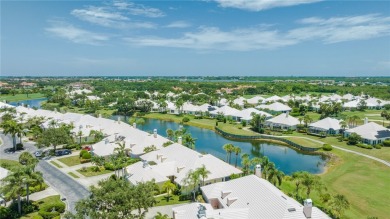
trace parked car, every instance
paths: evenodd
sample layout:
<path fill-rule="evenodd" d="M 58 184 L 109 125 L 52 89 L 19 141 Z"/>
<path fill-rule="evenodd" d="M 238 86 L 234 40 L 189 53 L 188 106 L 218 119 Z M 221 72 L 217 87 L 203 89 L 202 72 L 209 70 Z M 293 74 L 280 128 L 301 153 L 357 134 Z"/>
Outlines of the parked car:
<path fill-rule="evenodd" d="M 82 149 L 85 150 L 90 151 L 91 150 L 91 146 L 86 146 Z"/>
<path fill-rule="evenodd" d="M 37 150 L 39 151 L 34 152 L 35 157 L 39 158 L 42 157 L 43 153 L 43 151 L 41 150 Z"/>
<path fill-rule="evenodd" d="M 55 153 L 56 156 L 61 156 L 71 154 L 71 150 L 67 149 L 60 149 L 62 150 L 57 150 Z"/>

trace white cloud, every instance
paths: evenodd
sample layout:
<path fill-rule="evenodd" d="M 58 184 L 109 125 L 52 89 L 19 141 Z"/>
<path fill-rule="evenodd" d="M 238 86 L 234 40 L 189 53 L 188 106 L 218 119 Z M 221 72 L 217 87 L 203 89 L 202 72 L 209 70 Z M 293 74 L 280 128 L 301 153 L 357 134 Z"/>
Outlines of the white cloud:
<path fill-rule="evenodd" d="M 220 50 L 243 51 L 248 51 L 266 49 L 273 49 L 297 44 L 312 40 L 316 40 L 327 44 L 348 41 L 369 39 L 379 37 L 390 36 L 390 17 L 371 15 L 354 16 L 346 17 L 335 17 L 327 19 L 319 18 L 306 18 L 298 21 L 298 25 L 303 25 L 303 27 L 297 27 L 283 32 L 272 28 L 276 26 L 269 25 L 253 28 L 244 28 L 225 31 L 215 27 L 203 27 L 196 31 L 183 33 L 182 37 L 174 38 L 166 38 L 154 36 L 128 37 L 124 39 L 131 44 L 139 46 L 172 47 L 202 50 Z"/>
<path fill-rule="evenodd" d="M 140 22 L 130 21 L 130 19 L 118 11 L 116 11 L 109 7 L 98 7 L 90 6 L 85 9 L 75 9 L 70 13 L 74 16 L 82 20 L 95 24 L 106 27 L 117 28 L 121 29 L 128 28 L 154 28 L 155 26 L 154 24 L 147 22 Z"/>
<path fill-rule="evenodd" d="M 92 45 L 99 45 L 103 43 L 104 42 L 109 40 L 109 36 L 92 32 L 78 28 L 70 24 L 64 22 L 54 21 L 50 21 L 51 25 L 52 26 L 45 29 L 48 33 L 49 33 L 55 36 L 66 39 L 75 43 L 87 44 Z"/>
<path fill-rule="evenodd" d="M 211 0 L 216 2 L 222 7 L 228 7 L 235 8 L 252 11 L 260 11 L 269 9 L 277 7 L 283 7 L 296 5 L 303 4 L 313 3 L 318 2 L 323 0 Z"/>
<path fill-rule="evenodd" d="M 165 26 L 165 27 L 170 28 L 186 28 L 191 26 L 191 24 L 185 21 L 175 21 L 171 23 Z"/>
<path fill-rule="evenodd" d="M 214 27 L 203 27 L 197 32 L 186 32 L 183 37 L 174 39 L 154 37 L 125 38 L 126 41 L 132 44 L 142 46 L 150 46 L 171 47 L 186 48 L 202 50 L 221 50 L 242 51 L 246 51 L 262 49 L 271 49 L 295 44 L 296 40 L 287 39 L 280 35 L 277 31 L 273 31 L 253 28 L 254 29 L 237 29 L 230 32 L 222 31 Z"/>
<path fill-rule="evenodd" d="M 146 5 L 132 3 L 132 2 L 121 1 L 117 1 L 112 4 L 117 8 L 117 9 L 125 11 L 133 15 L 137 15 L 154 18 L 162 17 L 166 16 L 164 15 L 166 14 L 159 9 L 145 6 Z"/>
<path fill-rule="evenodd" d="M 369 14 L 367 15 L 355 16 L 337 17 L 325 19 L 315 17 L 305 18 L 298 22 L 307 26 L 290 30 L 287 36 L 290 38 L 294 38 L 300 40 L 314 40 L 319 39 L 326 43 L 336 43 L 345 41 L 369 39 L 372 38 L 389 35 L 390 33 L 390 17 L 385 17 L 375 14 Z"/>

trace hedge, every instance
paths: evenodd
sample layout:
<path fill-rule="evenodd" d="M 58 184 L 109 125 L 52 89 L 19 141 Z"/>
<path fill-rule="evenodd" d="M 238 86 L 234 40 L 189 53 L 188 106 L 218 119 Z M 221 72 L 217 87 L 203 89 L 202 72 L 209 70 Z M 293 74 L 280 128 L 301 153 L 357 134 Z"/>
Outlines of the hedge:
<path fill-rule="evenodd" d="M 390 140 L 387 140 L 383 141 L 383 146 L 388 147 L 390 147 Z"/>
<path fill-rule="evenodd" d="M 324 151 L 331 151 L 333 149 L 332 145 L 328 144 L 323 144 L 323 147 L 322 147 Z"/>
<path fill-rule="evenodd" d="M 47 219 L 51 219 L 60 216 L 60 213 L 63 213 L 65 210 L 65 204 L 63 203 L 49 203 L 40 207 L 40 209 L 38 213 L 42 218 Z M 53 210 L 54 208 L 54 212 Z"/>
<path fill-rule="evenodd" d="M 374 146 L 370 145 L 360 143 L 355 145 L 358 147 L 368 149 L 373 149 L 373 147 Z"/>

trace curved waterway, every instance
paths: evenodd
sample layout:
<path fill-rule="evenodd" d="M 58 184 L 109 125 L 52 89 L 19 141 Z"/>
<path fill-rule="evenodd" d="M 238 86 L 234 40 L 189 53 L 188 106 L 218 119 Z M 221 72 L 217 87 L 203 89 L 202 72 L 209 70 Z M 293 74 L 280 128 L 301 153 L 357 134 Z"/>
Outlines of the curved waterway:
<path fill-rule="evenodd" d="M 323 172 L 327 161 L 327 157 L 322 155 L 314 154 L 308 154 L 297 151 L 289 147 L 275 143 L 255 141 L 239 141 L 227 139 L 217 134 L 212 130 L 200 128 L 192 126 L 184 125 L 183 127 L 196 139 L 195 150 L 202 153 L 208 153 L 225 160 L 226 158 L 226 152 L 221 148 L 225 144 L 230 143 L 241 148 L 242 152 L 249 154 L 251 158 L 256 157 L 266 156 L 281 170 L 286 174 L 290 174 L 296 171 L 307 171 L 316 174 Z M 156 128 L 159 135 L 166 136 L 166 130 L 169 129 L 176 130 L 180 128 L 179 124 L 174 122 L 170 122 L 154 119 L 145 119 L 145 124 L 136 126 L 140 129 L 149 132 Z M 235 154 L 232 154 L 231 163 L 234 164 L 236 159 Z M 238 165 L 241 166 L 241 160 L 238 156 Z"/>

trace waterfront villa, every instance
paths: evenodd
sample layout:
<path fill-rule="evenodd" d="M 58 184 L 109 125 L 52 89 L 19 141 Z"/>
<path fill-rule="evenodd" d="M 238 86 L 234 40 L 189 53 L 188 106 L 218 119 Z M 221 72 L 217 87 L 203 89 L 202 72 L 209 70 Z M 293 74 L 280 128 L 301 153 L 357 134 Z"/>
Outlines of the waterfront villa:
<path fill-rule="evenodd" d="M 295 130 L 297 125 L 300 124 L 299 120 L 296 118 L 292 116 L 291 117 L 288 113 L 284 113 L 272 118 L 265 121 L 265 125 L 271 128 L 271 129 L 294 130 Z"/>
<path fill-rule="evenodd" d="M 361 136 L 362 140 L 363 143 L 373 145 L 379 144 L 383 142 L 385 140 L 390 139 L 390 129 L 388 129 L 374 122 L 368 122 L 366 117 L 363 125 L 355 127 L 356 128 L 349 129 L 344 132 L 344 136 L 347 137 L 353 133 L 355 133 Z"/>
<path fill-rule="evenodd" d="M 202 194 L 206 203 L 194 203 L 173 208 L 173 219 L 180 219 L 219 218 L 234 219 L 238 218 L 243 219 L 267 219 L 271 218 L 290 219 L 304 219 L 308 218 L 317 219 L 330 219 L 330 217 L 313 205 L 310 199 L 305 200 L 304 205 L 302 205 L 282 192 L 266 180 L 254 175 L 248 175 L 240 178 L 225 182 L 221 182 L 201 187 Z"/>
<path fill-rule="evenodd" d="M 260 96 L 255 96 L 249 99 L 247 99 L 247 101 L 248 103 L 253 105 L 257 105 L 263 102 L 265 98 L 264 98 Z"/>
<path fill-rule="evenodd" d="M 286 113 L 291 111 L 291 108 L 288 106 L 284 104 L 277 102 L 276 102 L 269 105 L 260 105 L 255 108 L 262 109 L 266 109 L 273 112 L 278 113 Z"/>
<path fill-rule="evenodd" d="M 332 135 L 339 134 L 341 127 L 340 122 L 343 120 L 339 120 L 332 118 L 328 117 L 310 124 L 308 128 L 308 133 L 322 135 L 322 133 L 330 134 Z"/>
<path fill-rule="evenodd" d="M 142 160 L 134 165 L 131 165 L 126 168 L 128 180 L 133 183 L 155 179 L 157 184 L 161 184 L 166 181 L 170 180 L 180 186 L 185 186 L 184 180 L 189 172 L 201 167 L 204 165 L 210 173 L 205 180 L 205 184 L 214 183 L 229 180 L 231 174 L 241 174 L 242 171 L 209 154 L 202 154 L 196 151 L 186 147 L 178 143 L 174 143 L 171 145 L 163 148 L 140 156 Z"/>
<path fill-rule="evenodd" d="M 212 117 L 216 117 L 220 114 L 224 115 L 226 118 L 226 116 L 230 116 L 235 120 L 237 120 L 237 118 L 238 117 L 234 116 L 240 113 L 240 110 L 238 110 L 229 106 L 225 105 L 226 106 L 222 106 L 222 107 L 210 112 L 210 114 Z"/>
<path fill-rule="evenodd" d="M 249 108 L 242 110 L 238 112 L 234 115 L 238 122 L 243 121 L 250 123 L 253 117 L 252 114 L 256 114 L 259 115 L 267 117 L 265 118 L 267 119 L 272 118 L 272 115 L 268 113 L 261 111 L 258 110 L 254 108 Z"/>

